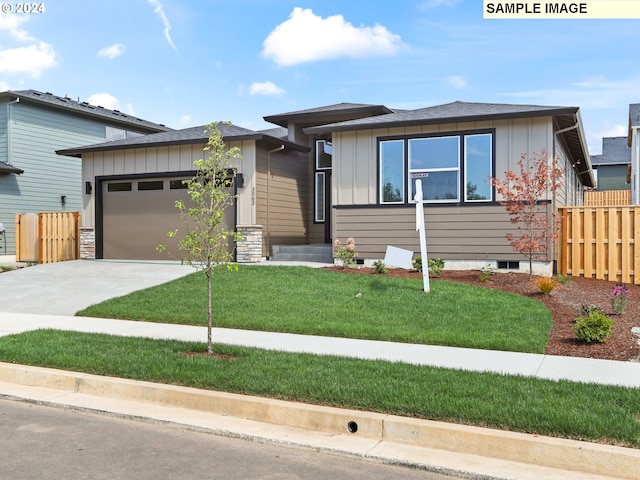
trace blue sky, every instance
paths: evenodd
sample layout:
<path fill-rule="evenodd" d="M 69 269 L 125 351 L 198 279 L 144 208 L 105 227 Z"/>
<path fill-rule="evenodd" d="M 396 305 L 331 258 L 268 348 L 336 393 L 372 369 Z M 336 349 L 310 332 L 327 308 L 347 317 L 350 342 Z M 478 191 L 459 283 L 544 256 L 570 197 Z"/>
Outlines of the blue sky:
<path fill-rule="evenodd" d="M 413 109 L 456 101 L 514 103 L 580 107 L 591 155 L 600 153 L 602 136 L 625 136 L 629 103 L 640 103 L 640 64 L 634 54 L 640 42 L 640 20 L 484 20 L 481 0 L 334 1 L 330 0 L 201 0 L 52 0 L 43 2 L 44 13 L 0 14 L 0 90 L 36 89 L 112 108 L 176 128 L 204 125 L 212 121 L 228 121 L 252 129 L 269 128 L 262 116 L 344 102 L 383 104 L 391 107 Z"/>

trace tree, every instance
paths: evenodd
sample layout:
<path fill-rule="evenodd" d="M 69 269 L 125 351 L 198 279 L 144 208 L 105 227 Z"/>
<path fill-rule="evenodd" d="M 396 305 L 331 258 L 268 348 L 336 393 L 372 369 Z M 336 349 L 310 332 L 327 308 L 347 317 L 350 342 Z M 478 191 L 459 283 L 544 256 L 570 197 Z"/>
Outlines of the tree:
<path fill-rule="evenodd" d="M 229 247 L 229 241 L 237 242 L 239 235 L 235 232 L 226 230 L 224 220 L 224 212 L 233 202 L 236 197 L 231 191 L 236 173 L 231 162 L 241 158 L 240 151 L 237 147 L 227 148 L 218 127 L 225 124 L 212 123 L 206 129 L 209 133 L 208 143 L 204 149 L 209 155 L 207 159 L 201 159 L 194 162 L 197 173 L 191 179 L 183 181 L 191 201 L 189 205 L 182 200 L 176 201 L 176 206 L 185 224 L 186 233 L 183 238 L 178 239 L 178 250 L 184 253 L 183 262 L 204 273 L 207 283 L 207 354 L 213 354 L 212 339 L 212 320 L 213 314 L 212 291 L 212 282 L 215 268 L 224 265 L 231 269 L 238 267 L 230 264 L 233 259 L 233 254 Z M 167 233 L 168 238 L 177 237 L 178 229 Z M 158 245 L 158 251 L 166 251 L 166 245 Z"/>
<path fill-rule="evenodd" d="M 557 236 L 557 225 L 555 212 L 547 213 L 549 196 L 553 197 L 560 187 L 564 170 L 558 167 L 556 159 L 549 163 L 545 149 L 539 155 L 535 153 L 529 159 L 526 154 L 522 154 L 518 164 L 520 172 L 505 171 L 505 181 L 491 176 L 490 183 L 501 197 L 498 203 L 505 207 L 510 216 L 511 223 L 517 225 L 519 237 L 509 232 L 506 236 L 514 251 L 527 257 L 529 262 L 529 278 L 532 279 L 532 264 L 534 258 L 545 258 L 553 241 Z"/>

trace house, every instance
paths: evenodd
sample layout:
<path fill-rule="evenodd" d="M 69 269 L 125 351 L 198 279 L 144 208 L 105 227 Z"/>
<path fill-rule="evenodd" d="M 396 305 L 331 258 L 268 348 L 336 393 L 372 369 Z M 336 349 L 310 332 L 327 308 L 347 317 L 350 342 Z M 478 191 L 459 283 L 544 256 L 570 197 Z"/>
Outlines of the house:
<path fill-rule="evenodd" d="M 242 180 L 236 183 L 238 198 L 228 217 L 246 239 L 237 245 L 238 261 L 258 261 L 272 256 L 278 244 L 330 244 L 335 240 L 354 236 L 360 258 L 367 264 L 384 257 L 387 245 L 418 251 L 412 178 L 423 178 L 429 256 L 446 259 L 447 268 L 479 268 L 489 262 L 499 267 L 518 269 L 522 257 L 514 253 L 504 234 L 514 230 L 487 179 L 516 168 L 521 155 L 548 152 L 548 158 L 566 168 L 560 191 L 546 199 L 549 213 L 559 205 L 581 205 L 584 189 L 595 185 L 578 108 L 457 102 L 415 110 L 395 110 L 384 106 L 346 103 L 263 117 L 278 128 L 257 132 L 234 126 L 221 125 L 224 141 L 241 149 L 242 162 L 236 166 Z M 83 228 L 94 231 L 97 258 L 155 258 L 155 246 L 166 238 L 163 234 L 179 225 L 174 206 L 178 181 L 192 174 L 193 161 L 202 157 L 206 136 L 201 127 L 63 150 L 57 153 L 82 157 L 84 183 L 88 185 L 83 202 Z M 538 266 L 547 272 L 554 259 L 553 251 Z M 159 222 L 156 231 L 150 234 L 152 220 Z M 157 197 L 142 198 L 155 188 Z"/>
<path fill-rule="evenodd" d="M 591 155 L 591 163 L 595 173 L 597 191 L 626 190 L 630 190 L 630 183 L 628 180 L 630 176 L 631 160 L 631 150 L 628 145 L 627 137 L 611 137 L 603 139 L 601 155 Z"/>
<path fill-rule="evenodd" d="M 628 145 L 631 149 L 631 170 L 630 174 L 631 194 L 632 198 L 631 201 L 632 205 L 640 205 L 640 140 L 639 136 L 640 124 L 640 104 L 630 104 L 629 109 L 628 132 Z"/>
<path fill-rule="evenodd" d="M 0 240 L 0 256 L 15 256 L 15 213 L 50 211 L 80 211 L 82 207 L 81 163 L 78 159 L 57 155 L 55 150 L 120 138 L 138 136 L 170 130 L 165 126 L 143 120 L 118 111 L 95 106 L 69 98 L 32 90 L 0 92 L 0 220 L 6 231 Z"/>

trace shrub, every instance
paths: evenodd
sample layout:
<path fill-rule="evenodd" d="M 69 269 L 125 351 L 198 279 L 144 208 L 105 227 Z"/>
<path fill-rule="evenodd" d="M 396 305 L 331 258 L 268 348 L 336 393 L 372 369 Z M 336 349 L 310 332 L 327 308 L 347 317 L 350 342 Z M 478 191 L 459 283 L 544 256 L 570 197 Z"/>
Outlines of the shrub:
<path fill-rule="evenodd" d="M 493 266 L 489 264 L 484 265 L 480 270 L 480 274 L 479 278 L 481 282 L 486 282 L 490 277 L 496 270 L 496 267 Z"/>
<path fill-rule="evenodd" d="M 557 282 L 565 286 L 567 286 L 571 284 L 572 282 L 571 278 L 567 276 L 559 275 L 557 275 L 554 277 Z"/>
<path fill-rule="evenodd" d="M 591 310 L 587 316 L 577 318 L 574 327 L 574 332 L 579 340 L 587 343 L 596 342 L 603 343 L 609 336 L 614 323 L 614 321 L 601 312 L 597 308 Z"/>
<path fill-rule="evenodd" d="M 419 256 L 415 258 L 412 263 L 413 268 L 419 272 L 422 272 L 422 260 L 421 256 Z"/>
<path fill-rule="evenodd" d="M 621 315 L 624 311 L 626 307 L 628 297 L 630 292 L 628 288 L 620 284 L 617 284 L 612 291 L 611 306 L 612 304 L 613 313 L 617 315 Z"/>
<path fill-rule="evenodd" d="M 383 274 L 387 273 L 387 268 L 384 262 L 380 260 L 373 262 L 373 266 L 372 268 L 374 273 L 379 274 Z"/>
<path fill-rule="evenodd" d="M 439 258 L 434 259 L 428 259 L 428 268 L 431 275 L 435 277 L 439 277 L 445 265 L 445 261 Z M 421 256 L 417 256 L 412 263 L 413 268 L 419 272 L 422 272 L 423 267 L 422 264 L 422 260 Z"/>
<path fill-rule="evenodd" d="M 536 285 L 540 291 L 545 295 L 549 295 L 559 284 L 554 278 L 548 277 L 540 277 L 535 280 Z"/>
<path fill-rule="evenodd" d="M 355 258 L 358 255 L 355 249 L 355 241 L 352 237 L 348 237 L 346 246 L 342 246 L 340 240 L 336 239 L 334 243 L 335 255 L 340 259 L 343 268 L 348 267 L 350 268 L 355 265 Z"/>

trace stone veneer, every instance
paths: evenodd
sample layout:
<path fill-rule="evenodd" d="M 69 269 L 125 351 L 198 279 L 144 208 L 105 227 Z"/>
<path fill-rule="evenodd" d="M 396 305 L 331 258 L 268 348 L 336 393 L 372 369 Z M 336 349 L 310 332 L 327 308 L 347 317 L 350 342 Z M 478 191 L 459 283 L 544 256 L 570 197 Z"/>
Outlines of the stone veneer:
<path fill-rule="evenodd" d="M 95 231 L 93 227 L 80 227 L 80 259 L 95 259 Z"/>
<path fill-rule="evenodd" d="M 236 259 L 237 263 L 258 263 L 263 261 L 266 259 L 262 255 L 263 236 L 262 225 L 237 225 L 237 233 L 243 237 L 236 242 Z"/>

